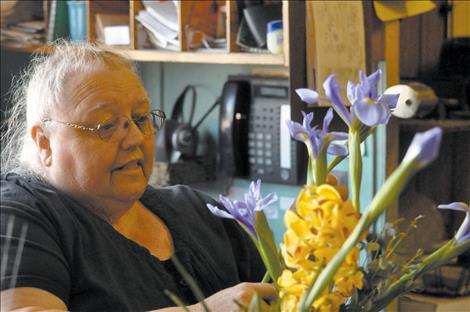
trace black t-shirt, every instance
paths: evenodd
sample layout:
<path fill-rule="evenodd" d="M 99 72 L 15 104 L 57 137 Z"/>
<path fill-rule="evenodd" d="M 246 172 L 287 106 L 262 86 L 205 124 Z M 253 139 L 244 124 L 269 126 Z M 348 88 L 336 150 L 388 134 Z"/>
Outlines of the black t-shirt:
<path fill-rule="evenodd" d="M 161 308 L 175 305 L 163 291 L 168 289 L 189 305 L 196 302 L 187 285 L 175 268 L 171 260 L 161 261 L 151 255 L 147 249 L 128 239 L 115 230 L 111 225 L 82 205 L 45 183 L 34 178 L 10 173 L 1 176 L 1 228 L 2 270 L 6 260 L 6 271 L 2 272 L 1 289 L 8 289 L 14 281 L 16 287 L 36 287 L 50 292 L 62 299 L 70 310 L 97 311 L 140 311 Z M 208 196 L 184 185 L 158 189 L 148 187 L 141 199 L 142 203 L 165 222 L 171 233 L 176 257 L 196 281 L 205 296 L 244 281 L 260 282 L 265 270 L 257 252 L 247 235 L 235 221 L 214 217 L 206 207 L 206 203 L 217 204 Z M 21 230 L 23 224 L 27 224 L 27 233 L 17 276 L 12 275 Z"/>

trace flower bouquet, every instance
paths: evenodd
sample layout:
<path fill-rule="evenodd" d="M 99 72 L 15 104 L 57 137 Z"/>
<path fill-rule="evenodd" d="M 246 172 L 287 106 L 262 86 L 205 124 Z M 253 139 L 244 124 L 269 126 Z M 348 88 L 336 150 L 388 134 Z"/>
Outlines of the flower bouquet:
<path fill-rule="evenodd" d="M 362 210 L 360 204 L 362 165 L 360 145 L 374 130 L 378 125 L 387 123 L 400 94 L 377 94 L 377 85 L 382 73 L 378 71 L 368 76 L 360 73 L 360 83 L 347 82 L 347 97 L 351 104 L 350 108 L 345 106 L 341 99 L 335 75 L 330 75 L 323 84 L 327 99 L 320 98 L 316 91 L 308 89 L 297 89 L 297 93 L 304 102 L 330 101 L 333 107 L 328 110 L 321 127 L 311 125 L 315 114 L 303 114 L 303 124 L 288 120 L 288 126 L 291 136 L 305 144 L 309 155 L 306 185 L 301 188 L 295 203 L 295 209 L 287 210 L 284 217 L 286 228 L 280 249 L 275 243 L 263 210 L 277 199 L 276 193 L 261 197 L 261 181 L 252 182 L 243 201 L 233 201 L 221 195 L 220 200 L 226 210 L 207 204 L 212 213 L 220 217 L 235 219 L 243 227 L 253 240 L 267 268 L 266 281 L 271 280 L 278 291 L 278 301 L 271 303 L 271 310 L 279 311 L 380 311 L 399 295 L 411 289 L 414 280 L 426 272 L 441 266 L 470 249 L 470 207 L 463 203 L 453 203 L 439 207 L 467 212 L 464 222 L 453 238 L 431 254 L 424 256 L 420 251 L 404 264 L 395 263 L 391 257 L 403 237 L 393 232 L 385 243 L 381 243 L 384 237 L 376 233 L 369 233 L 369 228 L 378 218 L 397 198 L 409 178 L 437 158 L 442 135 L 441 128 L 433 128 L 425 132 L 416 134 L 399 166 L 388 178 L 376 194 L 369 206 Z M 338 164 L 349 156 L 349 173 L 351 177 L 350 198 L 347 190 L 330 172 Z M 330 132 L 328 128 L 333 116 L 333 108 L 348 126 L 349 132 Z M 241 307 L 248 311 L 256 311 L 260 306 L 255 302 L 260 299 L 255 297 L 251 307 Z M 327 154 L 335 155 L 331 162 L 327 163 Z M 340 144 L 339 140 L 347 140 L 346 144 Z M 386 224 L 384 232 L 389 229 L 390 225 Z"/>

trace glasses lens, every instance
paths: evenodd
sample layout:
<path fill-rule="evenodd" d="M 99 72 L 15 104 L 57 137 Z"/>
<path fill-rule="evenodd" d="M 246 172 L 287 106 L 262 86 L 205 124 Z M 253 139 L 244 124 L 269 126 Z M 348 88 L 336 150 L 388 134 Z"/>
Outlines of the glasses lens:
<path fill-rule="evenodd" d="M 138 127 L 143 134 L 147 136 L 153 134 L 154 128 L 153 130 L 153 125 L 151 121 L 152 116 L 151 113 L 147 113 L 134 118 L 133 119 L 134 122 Z"/>
<path fill-rule="evenodd" d="M 120 125 L 122 121 L 121 119 L 123 118 L 113 118 L 100 123 L 99 123 L 97 127 L 96 126 L 98 136 L 102 139 L 106 141 L 111 140 L 119 128 L 119 124 Z"/>
<path fill-rule="evenodd" d="M 100 123 L 96 128 L 97 133 L 100 138 L 105 141 L 117 141 L 126 135 L 130 125 L 129 123 L 130 121 L 126 116 L 120 116 L 122 117 L 113 118 Z M 153 134 L 155 130 L 160 130 L 164 123 L 165 119 L 165 115 L 163 111 L 158 110 L 154 110 L 154 111 L 132 118 L 132 120 L 135 124 L 145 136 L 149 136 Z"/>
<path fill-rule="evenodd" d="M 153 126 L 157 131 L 161 129 L 163 127 L 166 117 L 164 112 L 160 110 L 155 110 L 151 112 L 151 113 L 153 121 Z"/>

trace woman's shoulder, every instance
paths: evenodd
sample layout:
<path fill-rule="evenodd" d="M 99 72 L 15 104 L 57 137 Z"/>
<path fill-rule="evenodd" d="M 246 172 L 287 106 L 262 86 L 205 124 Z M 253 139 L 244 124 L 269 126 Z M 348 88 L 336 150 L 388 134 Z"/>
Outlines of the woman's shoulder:
<path fill-rule="evenodd" d="M 6 200 L 12 200 L 24 202 L 38 200 L 42 197 L 49 198 L 53 195 L 59 196 L 53 187 L 38 177 L 28 174 L 23 174 L 12 172 L 2 173 L 0 179 L 0 189 L 2 197 L 2 203 Z"/>
<path fill-rule="evenodd" d="M 1 174 L 0 180 L 1 202 L 1 211 L 2 215 L 11 214 L 22 216 L 28 216 L 36 218 L 61 219 L 67 218 L 68 214 L 64 212 L 67 206 L 65 197 L 59 192 L 46 182 L 40 178 L 33 175 L 10 172 L 11 173 Z"/>

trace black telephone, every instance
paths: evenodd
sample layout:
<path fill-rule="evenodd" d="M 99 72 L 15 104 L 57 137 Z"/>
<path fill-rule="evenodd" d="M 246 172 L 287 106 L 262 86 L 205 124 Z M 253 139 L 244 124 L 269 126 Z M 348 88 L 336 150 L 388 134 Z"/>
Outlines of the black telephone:
<path fill-rule="evenodd" d="M 290 113 L 288 80 L 281 78 L 270 78 L 246 76 L 230 76 L 224 86 L 221 98 L 219 145 L 219 170 L 227 176 L 248 177 L 253 180 L 259 178 L 266 182 L 293 184 L 303 183 L 304 177 L 300 173 L 305 171 L 301 167 L 305 167 L 302 161 L 299 161 L 299 144 L 290 138 L 289 132 L 285 121 L 290 119 Z"/>
<path fill-rule="evenodd" d="M 246 143 L 248 139 L 248 120 L 250 97 L 250 85 L 248 81 L 240 80 L 239 81 L 229 80 L 224 85 L 221 100 L 219 134 L 219 151 L 220 161 L 219 163 L 221 172 L 228 176 L 236 176 L 234 175 L 244 176 L 248 174 L 248 151 Z"/>

